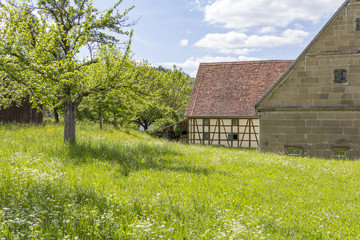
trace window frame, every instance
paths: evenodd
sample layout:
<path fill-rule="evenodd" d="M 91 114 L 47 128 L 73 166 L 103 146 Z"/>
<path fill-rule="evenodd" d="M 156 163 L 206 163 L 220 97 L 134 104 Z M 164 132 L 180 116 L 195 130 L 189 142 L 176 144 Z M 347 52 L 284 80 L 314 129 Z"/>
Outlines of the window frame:
<path fill-rule="evenodd" d="M 203 126 L 210 126 L 210 119 L 203 119 Z"/>
<path fill-rule="evenodd" d="M 304 153 L 303 149 L 299 147 L 289 147 L 284 150 L 286 150 L 285 155 L 286 153 L 286 156 L 298 157 L 302 157 Z"/>
<path fill-rule="evenodd" d="M 346 83 L 347 81 L 347 70 L 345 69 L 335 69 L 334 72 L 334 83 Z"/>
<path fill-rule="evenodd" d="M 356 24 L 356 28 L 355 26 L 356 31 L 360 31 L 360 18 L 356 18 L 355 22 Z"/>
<path fill-rule="evenodd" d="M 238 139 L 238 134 L 236 133 L 229 133 L 227 136 L 227 140 L 230 141 L 237 141 Z"/>
<path fill-rule="evenodd" d="M 210 140 L 210 136 L 209 132 L 203 132 L 203 140 Z M 205 137 L 206 136 L 208 137 Z"/>
<path fill-rule="evenodd" d="M 348 158 L 348 149 L 342 148 L 334 148 L 333 147 L 332 152 L 331 158 L 337 160 L 347 160 Z M 342 152 L 345 154 L 340 154 L 340 152 Z M 339 152 L 336 154 L 334 153 Z"/>
<path fill-rule="evenodd" d="M 233 134 L 233 140 L 236 141 L 238 140 L 238 134 L 236 133 L 237 134 Z"/>
<path fill-rule="evenodd" d="M 232 119 L 232 120 L 231 123 L 232 121 L 232 126 L 239 126 L 239 119 Z"/>

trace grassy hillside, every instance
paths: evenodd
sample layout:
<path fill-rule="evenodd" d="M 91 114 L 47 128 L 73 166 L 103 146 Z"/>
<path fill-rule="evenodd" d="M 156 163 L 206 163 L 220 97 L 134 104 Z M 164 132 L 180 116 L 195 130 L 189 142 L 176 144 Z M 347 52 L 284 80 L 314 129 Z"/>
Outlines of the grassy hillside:
<path fill-rule="evenodd" d="M 260 154 L 254 151 L 175 144 L 153 139 L 141 133 L 117 130 L 109 127 L 101 132 L 94 126 L 83 124 L 78 126 L 78 146 L 67 146 L 62 144 L 62 127 L 54 125 L 38 126 L 0 125 L 0 239 L 195 239 L 360 239 L 360 212 L 360 161 L 335 161 L 287 157 L 270 154 Z"/>

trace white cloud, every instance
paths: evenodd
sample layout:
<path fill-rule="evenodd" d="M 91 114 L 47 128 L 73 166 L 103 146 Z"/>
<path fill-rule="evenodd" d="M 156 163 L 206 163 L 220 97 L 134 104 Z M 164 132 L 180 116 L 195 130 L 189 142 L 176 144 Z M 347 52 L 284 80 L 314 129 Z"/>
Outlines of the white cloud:
<path fill-rule="evenodd" d="M 187 40 L 189 39 L 183 39 L 179 41 L 179 44 L 182 46 L 188 46 L 189 41 Z"/>
<path fill-rule="evenodd" d="M 295 23 L 294 25 L 296 29 L 301 30 L 305 28 L 302 24 L 298 23 Z"/>
<path fill-rule="evenodd" d="M 229 54 L 237 54 L 242 51 L 242 54 L 249 53 L 255 50 L 247 48 L 266 48 L 277 47 L 285 45 L 302 43 L 305 38 L 310 34 L 306 32 L 301 30 L 287 29 L 279 35 L 266 35 L 262 36 L 258 35 L 248 35 L 244 33 L 240 32 L 233 31 L 223 34 L 216 33 L 214 34 L 208 34 L 197 42 L 196 41 L 195 46 L 214 50 L 220 53 Z"/>
<path fill-rule="evenodd" d="M 330 17 L 341 5 L 344 0 L 299 0 L 295 1 L 291 0 L 191 0 L 192 4 L 198 10 L 203 12 L 205 22 L 229 29 L 229 32 L 215 33 L 209 33 L 195 43 L 193 46 L 202 48 L 226 55 L 228 57 L 214 57 L 209 55 L 197 58 L 191 57 L 184 62 L 176 63 L 161 63 L 165 66 L 170 66 L 177 65 L 192 76 L 195 76 L 198 66 L 200 62 L 212 62 L 235 61 L 260 60 L 257 58 L 250 57 L 252 52 L 268 48 L 302 44 L 308 40 L 310 30 L 306 30 L 304 26 L 310 22 L 315 23 Z"/>
<path fill-rule="evenodd" d="M 201 0 L 195 0 L 191 2 L 190 5 L 193 6 L 191 10 L 191 11 L 198 10 L 202 11 L 203 10 L 202 5 L 200 1 Z"/>
<path fill-rule="evenodd" d="M 204 11 L 205 7 L 206 6 L 211 4 L 217 0 L 194 0 L 190 2 L 190 6 L 193 7 L 189 10 L 192 11 L 196 11 L 194 10 L 200 11 Z"/>
<path fill-rule="evenodd" d="M 229 57 L 231 56 L 224 57 L 216 56 L 216 57 L 208 55 L 199 58 L 191 57 L 184 62 L 180 63 L 168 62 L 160 63 L 160 65 L 167 67 L 171 67 L 175 65 L 182 68 L 185 72 L 189 74 L 190 76 L 195 77 L 197 72 L 198 67 L 200 63 L 222 62 L 245 61 L 248 61 L 261 60 L 263 59 L 252 57 L 243 56 L 235 57 Z"/>
<path fill-rule="evenodd" d="M 242 48 L 238 49 L 222 48 L 224 49 L 219 49 L 218 52 L 223 54 L 227 54 L 242 55 L 248 55 L 252 52 L 254 52 L 258 50 L 256 49 Z"/>
<path fill-rule="evenodd" d="M 299 0 L 295 1 L 291 0 L 217 0 L 212 3 L 207 4 L 204 9 L 205 20 L 211 24 L 221 24 L 227 28 L 238 29 L 242 29 L 251 27 L 266 26 L 272 26 L 285 27 L 296 20 L 302 20 L 316 22 L 326 15 L 334 13 L 338 7 L 342 4 L 344 0 Z"/>
<path fill-rule="evenodd" d="M 266 27 L 262 27 L 258 32 L 262 34 L 272 33 L 276 32 L 276 28 L 272 26 L 268 26 Z"/>

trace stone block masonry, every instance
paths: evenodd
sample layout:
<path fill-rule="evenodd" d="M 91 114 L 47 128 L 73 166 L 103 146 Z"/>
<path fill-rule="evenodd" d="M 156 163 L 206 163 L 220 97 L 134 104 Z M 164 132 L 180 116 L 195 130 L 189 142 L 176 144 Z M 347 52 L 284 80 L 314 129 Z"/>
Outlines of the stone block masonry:
<path fill-rule="evenodd" d="M 353 159 L 360 156 L 360 140 L 359 136 L 360 118 L 360 112 L 356 112 L 338 111 L 334 113 L 326 114 L 321 112 L 303 111 L 296 114 L 295 116 L 293 112 L 281 112 L 282 118 L 277 121 L 282 122 L 288 122 L 284 125 L 278 124 L 275 130 L 272 120 L 275 116 L 278 118 L 277 112 L 264 112 L 261 116 L 261 132 L 260 145 L 262 151 L 269 151 L 282 153 L 286 152 L 286 148 L 290 146 L 295 146 L 303 150 L 305 156 L 311 156 L 323 158 L 330 158 L 334 149 L 346 149 L 348 158 Z M 304 124 L 299 126 L 298 114 L 303 117 Z M 353 120 L 344 120 L 342 115 L 351 115 Z M 311 118 L 306 118 L 306 116 Z"/>

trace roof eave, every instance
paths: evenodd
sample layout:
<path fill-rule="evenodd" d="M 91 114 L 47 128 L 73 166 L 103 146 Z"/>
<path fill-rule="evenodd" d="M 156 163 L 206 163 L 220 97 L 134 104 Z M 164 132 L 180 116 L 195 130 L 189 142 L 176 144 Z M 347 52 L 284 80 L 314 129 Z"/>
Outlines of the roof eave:
<path fill-rule="evenodd" d="M 221 118 L 230 118 L 228 119 L 233 118 L 259 118 L 255 115 L 251 115 L 247 116 L 241 115 L 242 116 L 236 115 L 238 116 L 185 116 L 188 118 L 212 118 L 216 119 Z"/>
<path fill-rule="evenodd" d="M 182 120 L 167 126 L 162 128 L 161 130 L 164 130 L 168 128 L 176 125 L 180 123 L 184 122 L 188 120 L 188 118 L 186 118 Z"/>

